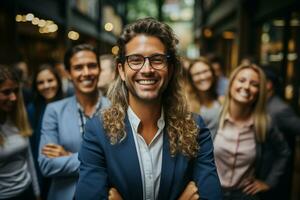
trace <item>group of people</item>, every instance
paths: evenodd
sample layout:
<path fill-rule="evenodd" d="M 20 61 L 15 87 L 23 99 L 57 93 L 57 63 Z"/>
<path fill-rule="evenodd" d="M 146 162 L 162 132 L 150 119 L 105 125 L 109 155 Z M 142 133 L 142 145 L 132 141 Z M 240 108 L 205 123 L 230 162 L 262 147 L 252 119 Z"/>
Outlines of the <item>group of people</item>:
<path fill-rule="evenodd" d="M 293 117 L 294 122 L 300 121 L 294 113 L 284 116 L 277 112 L 269 117 L 266 110 L 268 81 L 262 69 L 252 63 L 237 67 L 231 74 L 228 80 L 223 78 L 221 86 L 227 88 L 218 90 L 218 76 L 211 62 L 204 58 L 195 59 L 187 68 L 184 77 L 182 64 L 176 49 L 178 41 L 172 29 L 167 25 L 152 18 L 145 18 L 128 25 L 124 29 L 117 43 L 119 49 L 116 61 L 109 70 L 115 70 L 114 75 L 108 75 L 104 72 L 108 65 L 99 61 L 97 51 L 91 45 L 83 44 L 72 47 L 65 53 L 64 64 L 69 78 L 73 84 L 74 95 L 64 98 L 60 76 L 50 65 L 43 65 L 36 70 L 33 81 L 33 100 L 25 110 L 20 82 L 16 74 L 9 67 L 0 66 L 0 199 L 19 200 L 23 199 L 78 200 L 108 199 L 112 200 L 125 199 L 213 199 L 265 199 L 267 192 L 277 187 L 289 159 L 290 151 L 283 134 L 283 128 L 276 126 L 281 117 Z M 100 81 L 106 79 L 111 83 L 109 87 Z M 111 56 L 102 58 L 110 60 Z"/>

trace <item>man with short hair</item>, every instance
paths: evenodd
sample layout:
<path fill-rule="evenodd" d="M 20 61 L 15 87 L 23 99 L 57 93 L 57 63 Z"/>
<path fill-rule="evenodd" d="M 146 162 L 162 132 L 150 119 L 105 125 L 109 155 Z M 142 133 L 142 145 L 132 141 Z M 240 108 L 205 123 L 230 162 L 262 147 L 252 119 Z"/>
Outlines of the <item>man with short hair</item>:
<path fill-rule="evenodd" d="M 171 28 L 167 25 L 150 18 L 139 20 L 125 28 L 118 41 L 119 51 L 117 60 L 118 74 L 114 83 L 110 88 L 109 94 L 112 104 L 110 108 L 104 111 L 101 117 L 92 119 L 87 124 L 82 146 L 79 155 L 81 163 L 79 180 L 76 192 L 76 199 L 80 200 L 105 199 L 126 199 L 130 200 L 153 199 L 200 199 L 221 199 L 220 185 L 214 161 L 212 143 L 209 131 L 205 126 L 201 117 L 193 115 L 187 111 L 187 107 L 180 84 L 181 68 L 176 49 L 177 40 Z"/>
<path fill-rule="evenodd" d="M 212 54 L 208 56 L 208 60 L 209 59 L 214 70 L 215 74 L 217 78 L 217 86 L 216 91 L 219 97 L 221 97 L 225 96 L 225 94 L 228 88 L 228 79 L 224 74 L 224 63 L 221 57 L 220 57 L 216 55 Z"/>
<path fill-rule="evenodd" d="M 100 71 L 100 67 L 96 50 L 91 45 L 85 44 L 81 44 L 70 49 L 66 52 L 64 62 L 70 78 L 74 85 L 75 95 L 71 97 L 52 103 L 47 106 L 43 119 L 41 133 L 39 163 L 41 171 L 43 175 L 52 178 L 52 182 L 48 196 L 48 200 L 55 200 L 59 199 L 68 200 L 72 200 L 75 192 L 75 187 L 78 177 L 79 166 L 78 153 L 85 130 L 85 125 L 86 121 L 98 114 L 101 109 L 108 107 L 109 102 L 105 97 L 101 97 L 97 88 L 97 84 Z"/>

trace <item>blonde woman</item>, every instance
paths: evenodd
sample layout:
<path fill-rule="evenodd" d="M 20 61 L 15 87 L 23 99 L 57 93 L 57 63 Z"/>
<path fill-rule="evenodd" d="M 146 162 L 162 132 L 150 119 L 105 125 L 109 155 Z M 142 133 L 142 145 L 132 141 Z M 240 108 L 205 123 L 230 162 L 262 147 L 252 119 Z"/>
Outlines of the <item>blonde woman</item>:
<path fill-rule="evenodd" d="M 30 149 L 28 137 L 31 136 L 31 131 L 25 110 L 18 79 L 16 74 L 12 72 L 9 68 L 0 65 L 0 178 L 0 199 L 13 200 L 34 199 L 39 197 L 39 189 L 35 169 Z"/>
<path fill-rule="evenodd" d="M 225 200 L 229 199 L 233 200 L 238 199 L 259 199 L 261 194 L 273 188 L 277 183 L 284 170 L 289 154 L 289 150 L 283 137 L 277 130 L 267 116 L 265 111 L 266 97 L 265 77 L 261 69 L 254 65 L 242 65 L 235 69 L 230 76 L 228 92 L 225 97 L 223 108 L 220 114 L 216 113 L 214 126 L 211 128 L 212 136 L 214 143 L 214 152 L 217 169 L 223 191 L 223 196 Z"/>

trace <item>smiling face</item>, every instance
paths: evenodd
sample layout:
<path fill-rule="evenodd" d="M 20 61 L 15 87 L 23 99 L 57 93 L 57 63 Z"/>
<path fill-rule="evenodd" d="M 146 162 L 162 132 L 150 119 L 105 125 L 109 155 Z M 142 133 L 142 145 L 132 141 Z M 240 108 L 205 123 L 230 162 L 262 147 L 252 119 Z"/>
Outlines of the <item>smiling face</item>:
<path fill-rule="evenodd" d="M 161 69 L 154 69 L 150 64 L 147 58 L 142 68 L 138 70 L 134 70 L 130 68 L 126 60 L 124 65 L 118 63 L 118 70 L 121 78 L 125 83 L 129 91 L 129 103 L 130 105 L 135 102 L 145 102 L 149 103 L 160 102 L 161 96 L 163 92 L 166 88 L 168 84 L 169 79 L 171 75 L 170 69 L 166 61 L 164 64 L 165 66 Z M 148 57 L 159 54 L 165 54 L 166 50 L 164 45 L 158 38 L 151 36 L 141 35 L 137 35 L 126 44 L 125 48 L 126 56 L 131 55 L 141 55 L 145 57 Z"/>
<path fill-rule="evenodd" d="M 46 70 L 43 70 L 38 73 L 36 82 L 37 86 L 36 85 L 37 89 L 41 96 L 45 98 L 46 102 L 49 102 L 54 98 L 58 91 L 58 82 L 55 76 L 49 69 L 44 69 Z"/>
<path fill-rule="evenodd" d="M 71 57 L 70 62 L 70 68 L 69 75 L 74 85 L 76 95 L 84 95 L 93 93 L 97 91 L 97 87 L 98 77 L 100 72 L 100 68 L 97 62 L 97 58 L 95 54 L 91 51 L 84 50 L 76 53 Z"/>
<path fill-rule="evenodd" d="M 0 111 L 7 112 L 11 112 L 15 108 L 17 100 L 19 89 L 18 85 L 15 81 L 8 79 L 1 84 L 0 85 Z"/>
<path fill-rule="evenodd" d="M 238 103 L 247 105 L 251 105 L 257 100 L 259 92 L 260 81 L 259 80 L 259 75 L 257 72 L 250 68 L 246 68 L 239 71 L 233 81 L 230 90 L 230 94 L 232 98 L 232 100 Z"/>
<path fill-rule="evenodd" d="M 199 92 L 207 92 L 212 87 L 213 83 L 213 74 L 209 66 L 206 64 L 202 62 L 197 62 L 193 64 L 190 70 L 190 72 L 194 86 L 196 87 Z"/>

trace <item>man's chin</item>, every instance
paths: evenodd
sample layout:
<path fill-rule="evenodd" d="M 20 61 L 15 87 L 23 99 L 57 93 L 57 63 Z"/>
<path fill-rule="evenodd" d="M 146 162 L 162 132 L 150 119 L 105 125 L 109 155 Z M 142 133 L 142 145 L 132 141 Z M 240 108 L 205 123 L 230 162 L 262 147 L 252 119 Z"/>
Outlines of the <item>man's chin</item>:
<path fill-rule="evenodd" d="M 142 101 L 146 103 L 151 103 L 159 101 L 161 99 L 159 95 L 157 94 L 148 94 L 144 95 L 139 95 L 138 98 Z"/>

